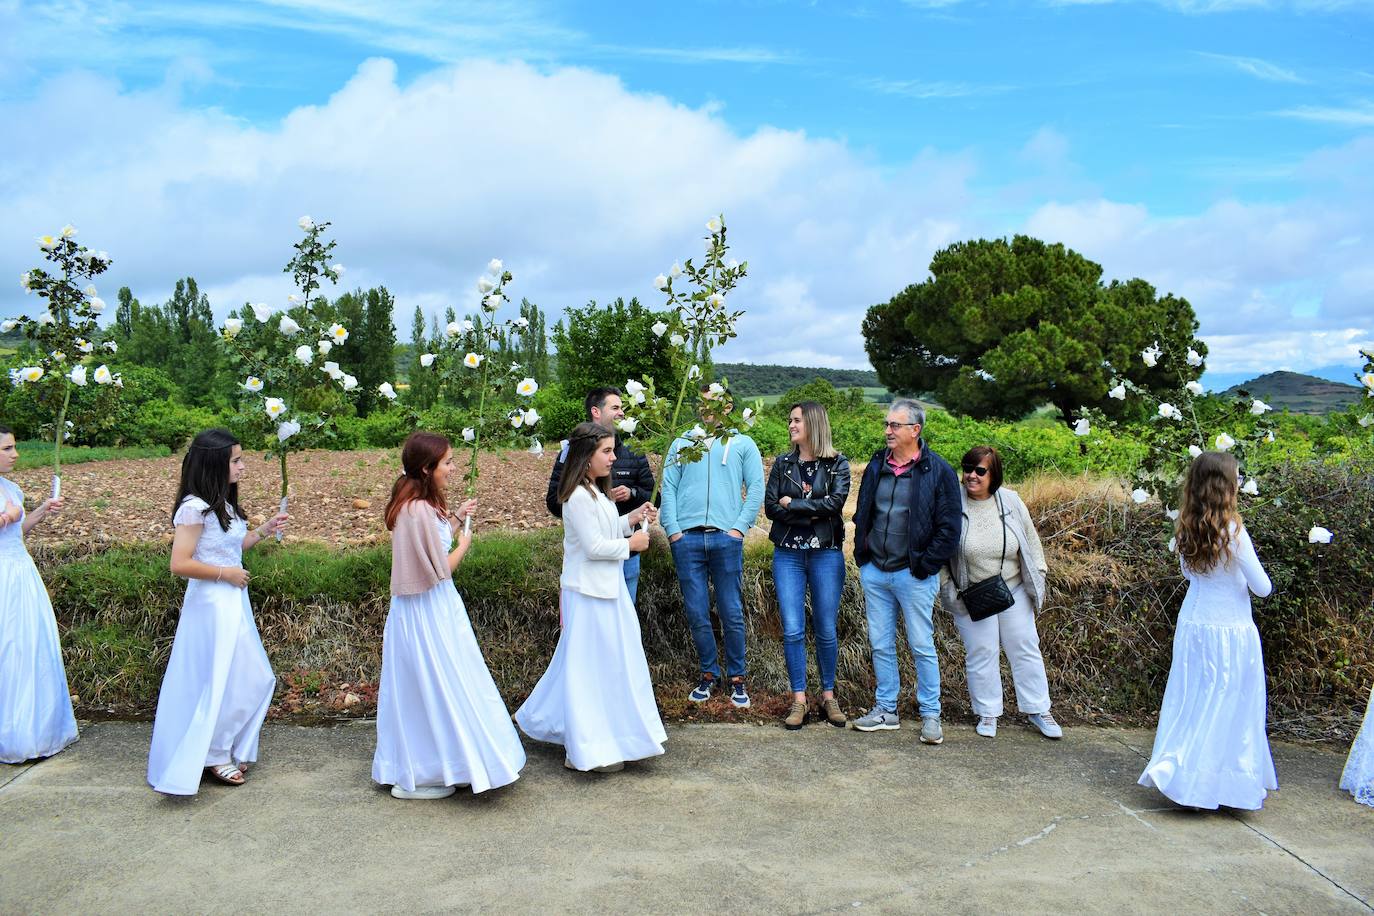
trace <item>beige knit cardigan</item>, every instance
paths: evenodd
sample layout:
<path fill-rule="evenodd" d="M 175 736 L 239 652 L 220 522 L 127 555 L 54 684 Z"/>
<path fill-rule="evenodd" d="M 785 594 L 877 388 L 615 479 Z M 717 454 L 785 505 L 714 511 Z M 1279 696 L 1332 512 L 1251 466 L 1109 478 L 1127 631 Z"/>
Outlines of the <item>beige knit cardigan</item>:
<path fill-rule="evenodd" d="M 425 593 L 441 581 L 451 578 L 448 560 L 449 545 L 444 544 L 436 522 L 437 508 L 422 500 L 412 500 L 403 507 L 397 517 L 392 534 L 391 594 L 401 596 Z"/>

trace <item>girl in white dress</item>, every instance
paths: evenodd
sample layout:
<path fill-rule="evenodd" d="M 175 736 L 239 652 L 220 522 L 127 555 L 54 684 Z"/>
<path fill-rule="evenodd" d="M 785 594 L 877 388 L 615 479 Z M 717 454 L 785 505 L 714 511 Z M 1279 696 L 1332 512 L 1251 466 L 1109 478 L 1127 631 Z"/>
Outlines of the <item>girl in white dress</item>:
<path fill-rule="evenodd" d="M 78 738 L 53 609 L 45 585 L 24 544 L 23 537 L 39 523 L 62 509 L 61 499 L 47 499 L 32 514 L 25 514 L 22 490 L 12 482 L 0 476 L 0 762 L 15 763 L 56 754 Z M 0 475 L 12 472 L 19 457 L 15 437 L 8 427 L 0 426 Z"/>
<path fill-rule="evenodd" d="M 613 430 L 594 423 L 581 423 L 571 434 L 558 496 L 563 505 L 564 557 L 561 579 L 562 631 L 549 667 L 515 718 L 530 738 L 565 746 L 565 767 L 582 771 L 613 772 L 624 768 L 624 763 L 662 754 L 667 737 L 658 713 L 636 613 L 623 579 L 622 566 L 632 551 L 641 552 L 649 546 L 648 531 L 633 526 L 657 518 L 649 502 L 622 517 L 607 494 L 615 444 Z"/>
<path fill-rule="evenodd" d="M 1374 808 L 1374 689 L 1372 689 L 1362 726 L 1353 743 L 1340 782 L 1340 788 L 1349 791 L 1357 802 Z"/>
<path fill-rule="evenodd" d="M 249 575 L 242 565 L 242 552 L 284 529 L 288 516 L 281 512 L 251 533 L 238 502 L 238 483 L 245 470 L 242 447 L 226 429 L 210 429 L 197 435 L 184 458 L 173 515 L 175 530 L 170 566 L 172 574 L 189 580 L 171 653 L 159 695 L 149 757 L 147 780 L 154 790 L 167 795 L 195 795 L 203 772 L 228 785 L 242 785 L 249 764 L 257 760 L 259 735 L 276 683 L 255 624 L 247 591 Z"/>
<path fill-rule="evenodd" d="M 1266 732 L 1266 686 L 1260 638 L 1251 615 L 1250 596 L 1267 597 L 1272 587 L 1237 510 L 1238 464 L 1229 452 L 1205 452 L 1191 462 L 1183 488 L 1175 535 L 1183 573 L 1189 584 L 1176 626 L 1171 665 L 1151 758 L 1138 783 L 1155 787 L 1174 802 L 1185 807 L 1214 809 L 1220 806 L 1253 810 L 1261 808 L 1268 791 L 1278 787 Z"/>
<path fill-rule="evenodd" d="M 455 516 L 448 513 L 445 492 L 453 467 L 453 450 L 445 436 L 415 431 L 402 446 L 403 476 L 395 483 L 384 520 L 392 535 L 391 605 L 385 625 L 377 718 L 377 742 L 371 777 L 399 799 L 437 799 L 452 795 L 458 785 L 469 785 L 474 793 L 514 783 L 527 760 L 519 737 L 487 667 L 452 576 L 470 546 L 471 534 L 463 533 L 452 551 L 453 525 L 473 513 L 475 501 L 464 502 Z"/>

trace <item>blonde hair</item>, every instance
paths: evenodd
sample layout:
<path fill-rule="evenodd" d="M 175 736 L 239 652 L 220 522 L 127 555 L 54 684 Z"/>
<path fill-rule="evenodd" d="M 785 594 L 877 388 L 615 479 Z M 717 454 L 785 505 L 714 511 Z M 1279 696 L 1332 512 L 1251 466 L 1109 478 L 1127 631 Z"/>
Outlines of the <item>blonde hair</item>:
<path fill-rule="evenodd" d="M 1228 562 L 1231 556 L 1232 525 L 1239 527 L 1241 520 L 1237 508 L 1239 464 L 1230 452 L 1207 451 L 1196 457 L 1189 466 L 1181 492 L 1179 515 L 1174 527 L 1179 555 L 1190 569 L 1199 573 L 1206 573 Z"/>
<path fill-rule="evenodd" d="M 815 458 L 833 458 L 838 454 L 833 445 L 831 428 L 826 409 L 822 404 L 814 401 L 805 401 L 792 404 L 788 409 L 788 416 L 794 409 L 800 409 L 804 423 L 806 444 Z"/>

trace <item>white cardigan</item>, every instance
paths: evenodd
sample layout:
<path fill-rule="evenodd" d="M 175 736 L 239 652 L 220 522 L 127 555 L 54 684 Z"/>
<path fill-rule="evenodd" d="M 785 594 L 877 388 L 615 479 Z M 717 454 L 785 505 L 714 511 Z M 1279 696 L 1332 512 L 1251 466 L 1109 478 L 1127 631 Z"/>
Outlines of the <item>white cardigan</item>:
<path fill-rule="evenodd" d="M 560 586 L 592 597 L 610 599 L 618 598 L 624 588 L 623 563 L 630 555 L 628 536 L 632 533 L 628 517 L 620 515 L 614 503 L 598 490 L 594 493 L 580 484 L 564 505 L 562 518 L 565 531 L 563 568 L 560 580 Z"/>

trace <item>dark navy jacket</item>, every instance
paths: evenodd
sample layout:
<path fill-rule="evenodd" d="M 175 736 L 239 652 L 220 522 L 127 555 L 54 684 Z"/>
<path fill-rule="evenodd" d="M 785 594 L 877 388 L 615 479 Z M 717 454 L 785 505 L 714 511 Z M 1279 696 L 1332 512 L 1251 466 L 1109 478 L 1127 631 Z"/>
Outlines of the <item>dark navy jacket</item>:
<path fill-rule="evenodd" d="M 959 477 L 946 461 L 932 452 L 923 439 L 920 443 L 921 456 L 910 473 L 914 475 L 910 492 L 912 499 L 909 520 L 909 567 L 914 576 L 924 579 L 936 574 L 957 551 L 962 523 Z M 866 467 L 861 481 L 855 518 L 854 556 L 857 565 L 863 566 L 872 559 L 867 540 L 873 525 L 875 495 L 880 467 L 887 460 L 890 449 L 884 448 L 875 453 Z"/>

